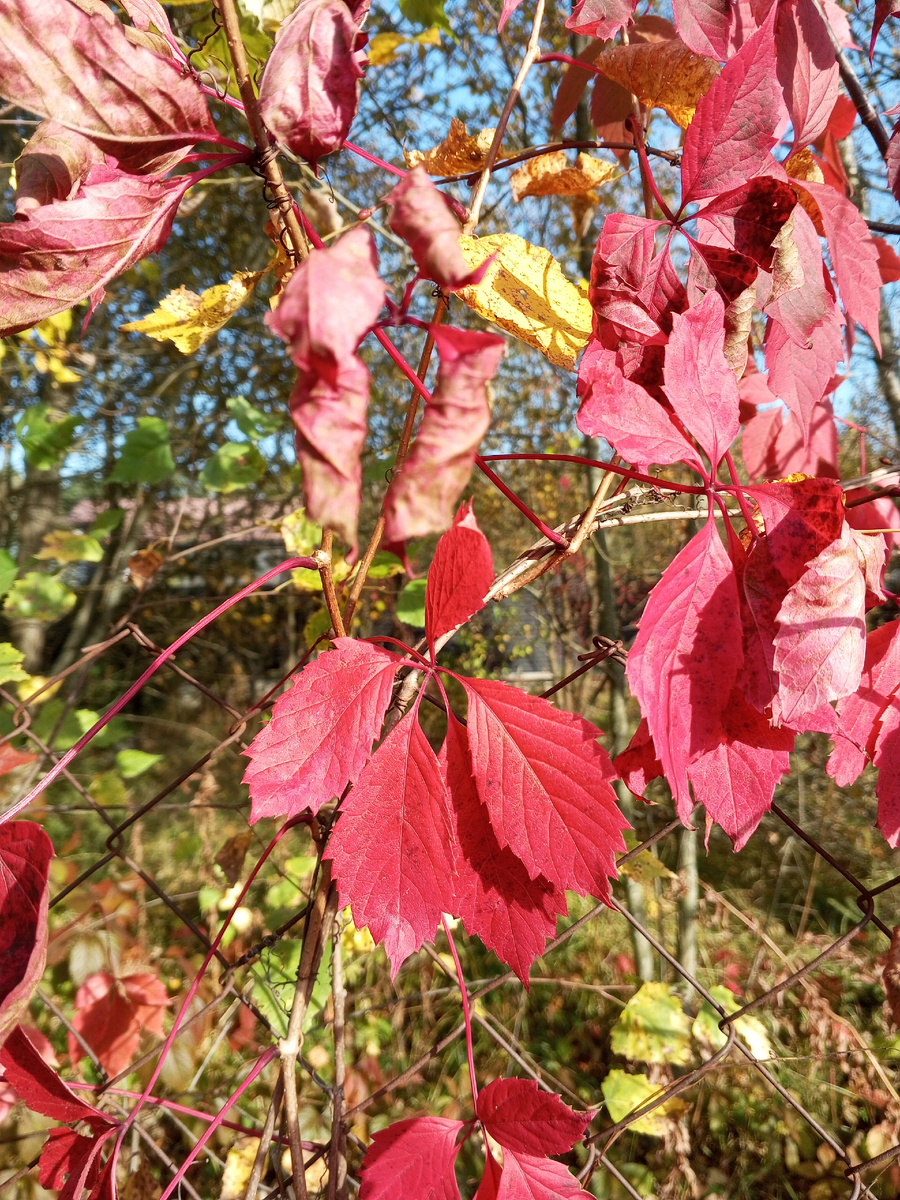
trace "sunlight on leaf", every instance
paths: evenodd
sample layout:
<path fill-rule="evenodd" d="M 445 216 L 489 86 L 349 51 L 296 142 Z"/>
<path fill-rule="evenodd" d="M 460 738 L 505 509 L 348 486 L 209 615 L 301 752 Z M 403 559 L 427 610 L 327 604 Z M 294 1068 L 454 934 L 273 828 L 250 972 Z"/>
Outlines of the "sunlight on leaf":
<path fill-rule="evenodd" d="M 633 1061 L 684 1065 L 690 1061 L 690 1020 L 683 1010 L 681 1002 L 664 982 L 645 982 L 619 1016 L 612 1028 L 611 1043 L 613 1051 Z"/>
<path fill-rule="evenodd" d="M 284 518 L 280 527 L 286 550 L 289 554 L 301 557 L 310 557 L 320 548 L 322 533 L 322 527 L 307 519 L 304 508 L 299 508 Z M 292 576 L 295 587 L 300 591 L 322 592 L 321 576 L 318 571 L 299 569 L 292 572 Z M 352 569 L 341 554 L 335 553 L 332 560 L 332 574 L 335 581 L 340 582 L 348 577 Z"/>
<path fill-rule="evenodd" d="M 608 1112 L 614 1123 L 622 1120 L 659 1093 L 661 1089 L 660 1085 L 652 1083 L 644 1074 L 629 1074 L 619 1069 L 612 1069 L 600 1085 Z M 671 1118 L 676 1117 L 685 1109 L 684 1103 L 676 1098 L 672 1098 L 651 1112 L 640 1118 L 629 1127 L 632 1132 L 658 1137 L 663 1137 L 671 1125 Z"/>
<path fill-rule="evenodd" d="M 15 581 L 9 591 L 4 604 L 4 611 L 13 618 L 53 621 L 70 611 L 76 602 L 76 595 L 58 578 L 37 572 L 28 572 L 25 576 Z"/>
<path fill-rule="evenodd" d="M 398 619 L 409 625 L 419 628 L 425 628 L 425 602 L 426 578 L 413 580 L 408 583 L 401 592 L 397 600 L 396 612 Z"/>
<path fill-rule="evenodd" d="M 161 482 L 174 472 L 175 466 L 169 442 L 169 430 L 165 421 L 156 417 L 140 417 L 137 422 L 137 427 L 127 433 L 121 453 L 110 476 L 112 482 L 154 484 Z"/>
<path fill-rule="evenodd" d="M 226 283 L 213 286 L 198 294 L 183 286 L 169 293 L 154 311 L 144 318 L 121 326 L 122 331 L 143 333 L 157 341 L 171 341 L 184 355 L 193 353 L 227 323 L 252 294 L 265 272 L 237 272 Z"/>
<path fill-rule="evenodd" d="M 517 203 L 527 196 L 543 196 L 554 195 L 581 196 L 586 195 L 598 199 L 594 191 L 596 187 L 619 178 L 621 173 L 611 164 L 585 153 L 579 153 L 575 165 L 570 164 L 563 150 L 526 161 L 510 175 L 510 184 L 514 199 Z"/>
<path fill-rule="evenodd" d="M 150 753 L 134 749 L 126 749 L 116 753 L 116 765 L 123 778 L 127 780 L 139 777 L 163 759 L 163 755 Z"/>
<path fill-rule="evenodd" d="M 369 66 L 383 66 L 388 65 L 397 59 L 399 49 L 406 45 L 440 45 L 440 29 L 435 26 L 414 37 L 410 37 L 391 31 L 376 34 L 368 44 Z"/>
<path fill-rule="evenodd" d="M 44 535 L 42 547 L 34 556 L 36 560 L 54 560 L 62 564 L 81 561 L 97 563 L 103 560 L 103 550 L 98 540 L 89 534 L 80 534 L 62 530 L 55 530 Z"/>
<path fill-rule="evenodd" d="M 266 468 L 265 461 L 257 448 L 252 442 L 244 443 L 229 442 L 218 448 L 215 453 L 206 463 L 200 473 L 200 482 L 211 491 L 227 494 L 249 487 L 264 475 Z"/>
<path fill-rule="evenodd" d="M 727 1035 L 719 1027 L 720 1015 L 708 1002 L 704 1001 L 692 1026 L 692 1035 L 707 1052 L 717 1052 L 727 1043 Z M 735 1023 L 737 1035 L 743 1040 L 757 1059 L 764 1060 L 772 1058 L 772 1049 L 768 1032 L 757 1016 L 749 1015 L 738 1018 Z M 729 1015 L 737 1011 L 741 1006 L 731 991 L 722 984 L 710 988 L 710 993 Z"/>
<path fill-rule="evenodd" d="M 81 422 L 76 416 L 61 417 L 46 404 L 40 403 L 27 408 L 17 419 L 15 429 L 22 446 L 27 462 L 36 469 L 47 470 L 58 464 L 70 446 L 76 429 Z"/>
<path fill-rule="evenodd" d="M 0 549 L 0 598 L 8 592 L 14 581 L 17 573 L 17 565 L 15 560 L 9 552 L 4 549 Z"/>
<path fill-rule="evenodd" d="M 543 247 L 533 245 L 516 235 L 502 234 L 481 238 L 461 236 L 460 247 L 468 265 L 474 269 L 492 255 L 496 255 L 480 284 L 460 289 L 457 294 L 474 311 L 543 353 L 555 365 L 574 370 L 576 360 L 591 335 L 592 311 L 586 293 L 566 277 L 556 259 Z"/>
<path fill-rule="evenodd" d="M 18 650 L 7 642 L 0 642 L 0 685 L 10 682 L 16 682 L 29 679 L 28 673 L 20 666 L 25 657 L 24 653 Z"/>
<path fill-rule="evenodd" d="M 466 173 L 480 169 L 485 163 L 495 132 L 495 128 L 485 128 L 475 134 L 470 135 L 464 122 L 453 116 L 448 134 L 440 144 L 428 151 L 404 151 L 404 161 L 409 169 L 421 164 L 430 175 L 439 176 Z M 497 161 L 502 161 L 507 156 L 500 153 Z"/>
<path fill-rule="evenodd" d="M 647 107 L 663 109 L 671 119 L 683 129 L 689 125 L 699 102 L 720 72 L 719 64 L 712 59 L 693 54 L 678 38 L 652 44 L 637 44 L 615 47 L 602 51 L 594 61 L 607 77 L 635 95 Z"/>
<path fill-rule="evenodd" d="M 256 441 L 280 431 L 285 425 L 281 415 L 266 413 L 252 405 L 245 397 L 237 396 L 226 399 L 226 406 L 244 436 Z"/>
<path fill-rule="evenodd" d="M 426 28 L 437 27 L 447 33 L 456 41 L 451 26 L 444 10 L 446 0 L 399 0 L 399 7 L 403 16 L 412 23 Z"/>

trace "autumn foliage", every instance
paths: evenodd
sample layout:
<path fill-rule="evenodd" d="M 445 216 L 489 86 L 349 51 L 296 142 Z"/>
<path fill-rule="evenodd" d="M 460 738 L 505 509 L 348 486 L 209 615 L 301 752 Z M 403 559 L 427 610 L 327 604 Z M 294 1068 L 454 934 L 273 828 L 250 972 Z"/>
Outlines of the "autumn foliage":
<path fill-rule="evenodd" d="M 453 916 L 527 983 L 530 969 L 567 911 L 566 891 L 608 902 L 627 827 L 613 785 L 619 779 L 639 798 L 654 778 L 666 779 L 679 818 L 689 826 L 696 804 L 742 848 L 769 809 L 798 735 L 816 731 L 834 739 L 827 772 L 846 787 L 871 763 L 877 770 L 878 826 L 891 848 L 900 845 L 900 641 L 896 619 L 868 631 L 867 614 L 886 602 L 884 574 L 897 520 L 892 499 L 858 488 L 849 501 L 838 470 L 832 398 L 850 364 L 857 326 L 878 346 L 881 285 L 897 265 L 851 197 L 839 149 L 858 115 L 840 86 L 850 27 L 834 0 L 674 0 L 674 25 L 623 0 L 580 0 L 566 27 L 593 40 L 565 65 L 552 117 L 560 129 L 588 87 L 594 127 L 622 164 L 637 163 L 647 198 L 644 216 L 608 210 L 599 227 L 586 295 L 543 249 L 502 234 L 480 248 L 474 232 L 485 187 L 511 156 L 501 128 L 477 144 L 463 129 L 404 169 L 369 155 L 372 201 L 413 262 L 403 295 L 391 295 L 380 273 L 378 237 L 364 222 L 326 246 L 286 192 L 277 160 L 280 147 L 315 167 L 348 143 L 365 78 L 367 2 L 300 0 L 284 21 L 257 90 L 234 57 L 252 145 L 234 142 L 216 129 L 216 91 L 196 71 L 157 0 L 122 0 L 129 24 L 102 5 L 73 0 L 0 0 L 0 96 L 42 118 L 18 163 L 15 219 L 0 227 L 0 334 L 13 335 L 80 303 L 93 313 L 110 281 L 165 244 L 185 193 L 222 169 L 248 165 L 265 177 L 272 199 L 277 300 L 267 320 L 297 370 L 289 404 L 308 517 L 326 530 L 319 551 L 278 567 L 320 572 L 331 626 L 247 749 L 251 824 L 267 817 L 311 826 L 342 906 L 384 946 L 392 975 Z M 443 321 L 451 295 L 483 317 L 570 369 L 572 428 L 609 446 L 602 466 L 621 480 L 692 500 L 702 516 L 649 595 L 627 654 L 626 679 L 642 718 L 629 747 L 612 761 L 592 723 L 509 684 L 449 670 L 439 652 L 495 596 L 496 565 L 465 491 L 477 467 L 547 537 L 541 555 L 575 553 L 596 514 L 586 514 L 578 539 L 547 528 L 478 451 L 491 423 L 490 387 L 510 339 Z M 69 1200 L 114 1196 L 120 1151 L 132 1117 L 114 1118 L 70 1091 L 27 1028 L 28 1001 L 45 968 L 50 840 L 35 821 L 16 819 L 113 714 L 85 734 L 0 824 L 0 1060 L 5 1084 L 33 1111 L 59 1122 L 40 1153 L 40 1182 Z M 560 1158 L 582 1138 L 594 1113 L 577 1113 L 527 1080 L 495 1079 L 479 1090 L 473 1061 L 470 1117 L 456 1121 L 423 1114 L 376 1133 L 361 1167 L 362 1200 L 418 1200 L 458 1196 L 454 1164 L 462 1144 L 479 1131 L 487 1160 L 477 1200 L 587 1196 Z M 110 1077 L 131 1064 L 143 1031 L 173 1039 L 197 988 L 173 1005 L 160 979 L 138 969 L 91 974 L 74 996 L 70 1063 L 90 1048 Z M 440 534 L 426 581 L 424 644 L 353 636 L 353 608 L 379 544 L 405 560 L 409 541 Z M 392 359 L 414 385 L 414 405 L 375 529 L 359 527 L 371 378 L 363 342 Z M 616 175 L 612 163 L 582 154 L 574 166 L 556 146 L 518 162 L 513 196 L 589 195 Z M 652 110 L 666 112 L 679 134 L 674 191 L 658 185 L 645 137 Z M 421 325 L 438 364 L 432 389 L 397 350 L 391 330 Z M 256 283 L 256 276 L 216 305 L 201 338 L 213 336 Z M 360 569 L 336 591 L 331 564 L 337 539 Z M 446 734 L 436 745 L 419 722 L 425 702 L 445 710 Z M 413 292 L 424 285 L 439 298 L 433 322 L 413 315 Z M 884 179 L 900 198 L 897 132 L 887 145 Z M 462 173 L 474 187 L 469 210 L 440 183 Z M 235 53 L 234 3 L 222 0 L 226 32 Z M 0 774 L 26 761 L 3 745 Z M 894 6 L 877 4 L 872 41 Z M 504 0 L 501 29 L 522 0 Z M 187 336 L 163 322 L 151 336 Z M 157 1067 L 139 1104 L 151 1103 Z"/>

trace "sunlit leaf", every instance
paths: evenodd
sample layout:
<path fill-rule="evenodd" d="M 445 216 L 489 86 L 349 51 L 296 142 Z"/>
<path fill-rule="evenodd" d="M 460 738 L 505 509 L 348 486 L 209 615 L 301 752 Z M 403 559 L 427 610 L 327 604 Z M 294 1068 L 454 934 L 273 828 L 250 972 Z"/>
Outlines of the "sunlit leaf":
<path fill-rule="evenodd" d="M 398 618 L 406 624 L 419 628 L 425 628 L 425 604 L 426 578 L 411 580 L 401 592 L 397 600 L 396 611 Z"/>
<path fill-rule="evenodd" d="M 116 767 L 124 779 L 128 780 L 139 777 L 163 759 L 163 755 L 150 753 L 135 749 L 120 750 L 116 755 Z"/>
<path fill-rule="evenodd" d="M 692 1026 L 692 1035 L 701 1045 L 707 1053 L 719 1051 L 727 1043 L 727 1035 L 719 1027 L 720 1015 L 708 1002 L 704 1001 Z M 757 1016 L 747 1015 L 737 1019 L 735 1023 L 736 1033 L 746 1044 L 757 1059 L 765 1060 L 773 1055 L 768 1032 Z M 716 985 L 710 989 L 710 993 L 728 1015 L 735 1013 L 741 1006 L 731 991 L 726 986 Z"/>
<path fill-rule="evenodd" d="M 632 1061 L 683 1065 L 690 1061 L 690 1020 L 683 1011 L 681 1001 L 671 992 L 668 984 L 661 982 L 646 982 L 634 995 L 614 1023 L 611 1034 L 611 1045 L 614 1053 L 620 1054 Z"/>
<path fill-rule="evenodd" d="M 14 582 L 7 595 L 4 605 L 4 611 L 13 618 L 53 621 L 67 613 L 76 603 L 76 594 L 56 577 L 32 571 Z"/>
<path fill-rule="evenodd" d="M 609 79 L 636 95 L 644 106 L 663 109 L 682 129 L 689 125 L 700 99 L 704 95 L 720 72 L 719 64 L 715 60 L 696 55 L 678 38 L 655 43 L 618 46 L 602 51 L 595 59 L 595 63 Z"/>
<path fill-rule="evenodd" d="M 644 1074 L 629 1074 L 619 1069 L 612 1069 L 600 1085 L 608 1112 L 614 1122 L 620 1121 L 660 1093 L 661 1085 L 652 1083 Z M 629 1126 L 633 1132 L 657 1137 L 663 1137 L 672 1124 L 670 1119 L 684 1110 L 684 1103 L 673 1097 Z"/>
<path fill-rule="evenodd" d="M 170 446 L 168 426 L 164 420 L 154 417 L 140 417 L 137 422 L 137 427 L 126 434 L 124 445 L 110 477 L 113 482 L 156 484 L 169 477 L 176 469 Z"/>
<path fill-rule="evenodd" d="M 18 650 L 8 642 L 0 642 L 0 685 L 10 682 L 16 682 L 28 679 L 28 674 L 21 665 L 25 657 L 24 653 Z"/>
<path fill-rule="evenodd" d="M 15 560 L 9 552 L 4 549 L 0 549 L 0 597 L 6 594 L 14 581 L 17 573 L 17 565 Z"/>
<path fill-rule="evenodd" d="M 436 27 L 446 32 L 454 37 L 451 26 L 444 10 L 445 6 L 445 0 L 399 0 L 399 7 L 403 16 L 412 23 L 428 29 Z"/>
<path fill-rule="evenodd" d="M 241 490 L 252 485 L 262 477 L 266 469 L 265 461 L 257 448 L 252 442 L 242 443 L 229 442 L 222 445 L 206 463 L 200 473 L 200 482 L 209 490 L 226 494 Z"/>
<path fill-rule="evenodd" d="M 300 508 L 284 518 L 281 524 L 281 533 L 288 553 L 300 557 L 311 557 L 321 546 L 322 528 L 307 518 L 304 509 Z M 319 572 L 302 569 L 292 572 L 294 584 L 300 590 L 316 592 L 323 591 Z M 332 576 L 339 583 L 349 576 L 351 569 L 342 555 L 334 553 L 332 560 Z"/>
<path fill-rule="evenodd" d="M 526 161 L 510 175 L 510 185 L 516 203 L 528 196 L 564 195 L 569 196 L 591 196 L 596 200 L 594 188 L 619 178 L 620 172 L 611 164 L 585 153 L 579 153 L 575 165 L 571 164 L 562 150 Z"/>
<path fill-rule="evenodd" d="M 183 286 L 169 293 L 154 311 L 144 318 L 121 326 L 122 331 L 143 333 L 157 341 L 171 341 L 184 355 L 193 353 L 227 323 L 252 294 L 264 272 L 237 272 L 226 283 L 215 285 L 198 294 Z"/>
<path fill-rule="evenodd" d="M 62 564 L 81 561 L 92 562 L 102 562 L 104 552 L 98 540 L 90 534 L 82 534 L 61 530 L 55 530 L 44 535 L 42 547 L 34 556 L 37 560 L 54 560 Z"/>
<path fill-rule="evenodd" d="M 284 427 L 284 422 L 279 414 L 266 413 L 252 405 L 245 397 L 239 396 L 226 399 L 226 407 L 231 414 L 242 434 L 254 441 L 276 433 Z"/>
<path fill-rule="evenodd" d="M 485 163 L 495 132 L 495 128 L 484 128 L 475 134 L 469 135 L 465 122 L 453 116 L 448 134 L 436 147 L 424 152 L 413 150 L 404 152 L 405 164 L 411 169 L 421 164 L 430 175 L 440 176 L 467 173 L 480 169 Z M 498 157 L 499 162 L 506 156 L 501 153 Z"/>
<path fill-rule="evenodd" d="M 81 422 L 77 416 L 62 417 L 45 404 L 40 403 L 26 409 L 17 420 L 15 428 L 27 461 L 31 466 L 41 470 L 47 470 L 58 464 L 72 443 L 75 431 Z"/>

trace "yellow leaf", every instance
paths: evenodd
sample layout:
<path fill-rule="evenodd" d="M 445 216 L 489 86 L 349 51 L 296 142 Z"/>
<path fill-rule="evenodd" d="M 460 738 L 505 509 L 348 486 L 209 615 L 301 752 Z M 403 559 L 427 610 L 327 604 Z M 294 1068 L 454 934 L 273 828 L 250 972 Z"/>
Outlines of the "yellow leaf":
<path fill-rule="evenodd" d="M 824 182 L 824 175 L 816 158 L 807 147 L 791 154 L 784 164 L 785 171 L 790 178 L 800 181 Z M 804 187 L 794 185 L 794 190 L 800 205 L 811 218 L 820 236 L 826 236 L 819 206 L 813 196 Z"/>
<path fill-rule="evenodd" d="M 540 350 L 554 364 L 572 370 L 591 333 L 592 313 L 585 289 L 579 288 L 564 275 L 559 264 L 547 250 L 512 234 L 500 234 L 477 239 L 466 235 L 460 237 L 460 248 L 469 266 L 473 269 L 491 255 L 497 255 L 480 284 L 461 289 L 457 294 L 470 308 L 526 343 Z"/>
<path fill-rule="evenodd" d="M 209 288 L 199 295 L 182 286 L 166 296 L 156 310 L 143 319 L 120 326 L 122 330 L 141 332 L 158 341 L 170 341 L 184 354 L 193 353 L 226 323 L 250 296 L 265 272 L 238 272 L 226 283 Z"/>
<path fill-rule="evenodd" d="M 430 175 L 440 176 L 467 173 L 478 170 L 484 166 L 495 132 L 493 128 L 482 129 L 478 134 L 469 135 L 465 122 L 453 117 L 447 137 L 437 146 L 427 152 L 404 151 L 404 161 L 410 170 L 421 163 Z M 501 153 L 496 161 L 501 161 L 508 156 Z"/>
<path fill-rule="evenodd" d="M 48 370 L 58 384 L 78 383 L 81 379 L 81 375 L 65 365 L 64 358 L 68 353 L 64 347 L 50 352 L 48 360 Z"/>
<path fill-rule="evenodd" d="M 677 37 L 663 42 L 612 47 L 599 53 L 594 61 L 607 77 L 633 93 L 645 107 L 662 108 L 680 128 L 687 128 L 693 117 L 697 104 L 720 72 L 720 65 L 713 59 L 695 55 Z"/>
<path fill-rule="evenodd" d="M 597 186 L 620 177 L 619 172 L 611 164 L 585 153 L 579 153 L 576 164 L 571 166 L 562 150 L 526 161 L 511 174 L 510 181 L 514 200 L 518 202 L 526 196 L 541 196 L 556 195 L 577 196 L 591 194 Z"/>
<path fill-rule="evenodd" d="M 275 34 L 281 24 L 296 8 L 297 0 L 265 0 L 262 10 L 262 29 L 269 34 Z"/>
<path fill-rule="evenodd" d="M 35 330 L 47 346 L 53 346 L 65 343 L 67 336 L 71 329 L 73 317 L 71 309 L 45 319 L 35 326 Z"/>
<path fill-rule="evenodd" d="M 369 66 L 381 66 L 390 64 L 396 59 L 398 49 L 402 46 L 410 43 L 411 39 L 401 34 L 393 32 L 384 32 L 375 35 L 367 45 Z"/>

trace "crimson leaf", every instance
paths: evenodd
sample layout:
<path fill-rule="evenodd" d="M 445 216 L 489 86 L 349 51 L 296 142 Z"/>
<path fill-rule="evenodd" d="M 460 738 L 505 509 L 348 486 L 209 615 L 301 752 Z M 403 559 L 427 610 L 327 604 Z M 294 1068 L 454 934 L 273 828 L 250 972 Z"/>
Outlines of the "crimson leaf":
<path fill-rule="evenodd" d="M 465 1126 L 462 1121 L 433 1117 L 400 1120 L 375 1134 L 366 1153 L 361 1170 L 360 1200 L 459 1200 L 459 1192 L 453 1166 L 459 1149 L 455 1141 Z"/>
<path fill-rule="evenodd" d="M 493 564 L 490 546 L 477 524 L 471 505 L 468 501 L 457 513 L 450 530 L 440 538 L 428 573 L 425 603 L 425 629 L 431 646 L 446 633 L 457 628 L 484 606 L 485 598 L 493 580 Z"/>
<path fill-rule="evenodd" d="M 602 39 L 610 38 L 630 21 L 635 5 L 635 0 L 580 0 L 575 9 L 566 22 L 566 27 L 576 33 Z"/>
<path fill-rule="evenodd" d="M 75 1006 L 76 1010 L 68 1040 L 69 1055 L 73 1063 L 85 1055 L 83 1041 L 92 1049 L 109 1075 L 118 1075 L 130 1064 L 139 1043 L 142 1028 L 159 1037 L 168 998 L 164 984 L 153 974 L 140 973 L 118 978 L 107 972 L 98 972 L 88 977 L 76 993 Z"/>
<path fill-rule="evenodd" d="M 112 1127 L 110 1119 L 77 1097 L 48 1064 L 28 1038 L 22 1027 L 18 1026 L 9 1035 L 0 1052 L 0 1060 L 6 1080 L 14 1087 L 28 1108 L 34 1112 L 60 1122 L 86 1121 L 94 1130 Z"/>
<path fill-rule="evenodd" d="M 681 40 L 697 54 L 712 57 L 720 61 L 729 57 L 729 45 L 732 22 L 732 7 L 728 0 L 674 0 L 673 7 L 676 27 Z"/>
<path fill-rule="evenodd" d="M 48 875 L 49 864 L 54 852 L 50 839 L 40 826 L 28 821 L 11 821 L 0 826 L 0 1044 L 26 1011 L 29 1000 L 43 973 L 47 951 Z"/>
<path fill-rule="evenodd" d="M 552 1159 L 523 1155 L 510 1150 L 505 1153 L 500 1185 L 496 1193 L 496 1200 L 591 1200 L 590 1194 L 583 1191 L 566 1166 Z"/>
<path fill-rule="evenodd" d="M 506 1150 L 525 1155 L 558 1155 L 567 1153 L 582 1136 L 589 1122 L 588 1114 L 574 1112 L 555 1094 L 540 1090 L 533 1080 L 511 1079 L 497 1079 L 481 1090 L 477 1099 L 476 1114 L 489 1134 Z"/>
<path fill-rule="evenodd" d="M 872 758 L 881 718 L 900 686 L 900 621 L 894 620 L 868 633 L 863 670 L 859 689 L 838 704 L 839 731 L 835 738 L 835 747 L 827 766 L 828 773 L 842 788 L 852 784 L 863 770 L 868 757 Z"/>
<path fill-rule="evenodd" d="M 308 807 L 315 814 L 323 804 L 340 795 L 349 782 L 355 782 L 369 758 L 373 741 L 378 736 L 390 698 L 397 657 L 366 642 L 338 637 L 334 650 L 322 655 L 296 678 L 293 687 L 276 701 L 270 722 L 261 729 L 246 752 L 251 761 L 242 780 L 249 785 L 252 804 L 251 823 L 265 817 L 295 814 Z"/>
<path fill-rule="evenodd" d="M 394 728 L 361 773 L 343 807 L 328 849 L 342 903 L 351 906 L 356 926 L 368 926 L 375 941 L 384 941 L 393 979 L 406 958 L 434 936 L 442 912 L 452 909 L 454 875 L 449 799 L 436 756 L 419 725 L 416 705 Z"/>

